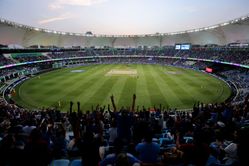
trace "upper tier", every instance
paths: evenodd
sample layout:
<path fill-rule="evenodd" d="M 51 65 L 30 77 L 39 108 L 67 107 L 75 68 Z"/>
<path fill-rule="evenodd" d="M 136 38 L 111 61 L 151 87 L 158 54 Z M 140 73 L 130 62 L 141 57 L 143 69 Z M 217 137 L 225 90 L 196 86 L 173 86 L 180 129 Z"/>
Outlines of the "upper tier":
<path fill-rule="evenodd" d="M 61 32 L 50 30 L 32 27 L 16 23 L 2 19 L 0 19 L 0 44 L 10 45 L 11 44 L 19 45 L 25 47 L 36 45 L 66 47 L 78 46 L 85 47 L 103 47 L 105 46 L 117 48 L 123 48 L 143 46 L 149 46 L 147 47 L 156 46 L 175 45 L 175 43 L 188 43 L 204 45 L 209 44 L 213 44 L 224 45 L 229 43 L 238 42 L 249 42 L 249 15 L 243 17 L 219 24 L 208 27 L 178 32 L 158 34 L 136 35 L 117 35 L 119 36 L 111 35 L 88 35 L 66 32 Z"/>

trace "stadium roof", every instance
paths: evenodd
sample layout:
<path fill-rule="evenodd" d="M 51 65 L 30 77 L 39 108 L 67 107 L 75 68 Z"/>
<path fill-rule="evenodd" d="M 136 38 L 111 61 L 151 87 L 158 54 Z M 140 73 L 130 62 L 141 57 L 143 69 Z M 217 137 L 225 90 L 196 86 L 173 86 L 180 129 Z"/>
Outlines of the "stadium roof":
<path fill-rule="evenodd" d="M 0 18 L 1 23 L 7 24 L 8 25 L 13 26 L 17 28 L 24 28 L 37 31 L 49 33 L 64 35 L 82 36 L 86 36 L 105 37 L 138 37 L 153 36 L 157 36 L 174 35 L 187 33 L 198 32 L 203 31 L 210 30 L 221 27 L 231 24 L 242 23 L 243 25 L 243 21 L 249 19 L 249 14 L 246 15 L 235 19 L 234 19 L 221 23 L 205 27 L 198 28 L 181 31 L 165 33 L 144 34 L 142 35 L 113 35 L 97 34 L 93 34 L 93 33 L 89 31 L 85 33 L 81 33 L 67 32 L 53 30 L 35 27 L 25 25 L 11 21 L 7 20 L 3 18 Z"/>
<path fill-rule="evenodd" d="M 249 0 L 210 0 L 206 1 L 194 0 L 114 0 L 37 0 L 2 0 L 0 3 L 0 17 L 25 25 L 56 31 L 68 32 L 72 32 L 76 34 L 84 34 L 90 30 L 93 34 L 116 35 L 132 35 L 164 33 L 184 31 L 190 29 L 195 29 L 201 27 L 205 27 L 219 23 L 242 16 L 249 12 Z"/>
<path fill-rule="evenodd" d="M 225 22 L 210 26 L 194 29 L 176 32 L 166 33 L 162 33 L 139 35 L 109 35 L 85 34 L 68 32 L 64 32 L 34 27 L 17 23 L 1 18 L 0 21 L 0 44 L 15 44 L 26 47 L 33 45 L 42 45 L 47 46 L 52 45 L 62 47 L 80 46 L 85 47 L 89 47 L 93 46 L 98 47 L 102 47 L 106 46 L 113 47 L 121 47 L 156 46 L 173 45 L 176 43 L 188 43 L 205 45 L 206 44 L 214 44 L 223 45 L 234 42 L 249 42 L 249 13 L 248 15 Z"/>

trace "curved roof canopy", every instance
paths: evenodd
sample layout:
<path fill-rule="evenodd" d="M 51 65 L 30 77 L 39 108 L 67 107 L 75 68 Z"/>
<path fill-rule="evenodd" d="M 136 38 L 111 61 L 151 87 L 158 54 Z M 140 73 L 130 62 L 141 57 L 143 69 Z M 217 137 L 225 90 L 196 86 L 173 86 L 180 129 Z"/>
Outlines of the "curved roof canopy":
<path fill-rule="evenodd" d="M 196 29 L 177 32 L 169 33 L 164 33 L 141 35 L 89 35 L 66 32 L 61 32 L 33 27 L 15 23 L 4 19 L 0 19 L 0 44 L 5 44 L 7 45 L 14 44 L 26 47 L 33 45 L 53 46 L 64 47 L 70 47 L 74 46 L 89 47 L 93 46 L 96 47 L 102 47 L 106 46 L 111 47 L 131 47 L 146 46 L 150 47 L 155 46 L 175 45 L 175 43 L 188 43 L 204 45 L 207 44 L 213 44 L 224 45 L 229 43 L 238 42 L 249 42 L 249 15 L 243 17 L 219 24 L 207 27 Z"/>

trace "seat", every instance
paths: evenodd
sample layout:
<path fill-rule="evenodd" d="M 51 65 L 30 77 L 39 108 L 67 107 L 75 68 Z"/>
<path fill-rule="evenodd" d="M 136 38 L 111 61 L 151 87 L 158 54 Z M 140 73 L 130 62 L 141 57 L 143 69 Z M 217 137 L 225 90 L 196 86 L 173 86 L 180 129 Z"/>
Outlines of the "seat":
<path fill-rule="evenodd" d="M 57 160 L 53 160 L 50 165 L 51 166 L 69 166 L 70 161 L 67 159 L 59 159 Z"/>
<path fill-rule="evenodd" d="M 70 166 L 82 166 L 82 162 L 81 159 L 74 159 L 76 160 L 72 160 L 70 164 Z"/>
<path fill-rule="evenodd" d="M 159 143 L 159 139 L 155 138 L 152 138 L 152 142 L 158 143 L 159 145 L 160 141 Z"/>
<path fill-rule="evenodd" d="M 160 146 L 163 147 L 167 146 L 169 144 L 173 144 L 174 139 L 173 141 L 173 139 L 165 138 L 160 138 L 159 141 Z"/>
<path fill-rule="evenodd" d="M 190 144 L 193 143 L 193 137 L 183 137 L 184 140 L 186 144 Z"/>

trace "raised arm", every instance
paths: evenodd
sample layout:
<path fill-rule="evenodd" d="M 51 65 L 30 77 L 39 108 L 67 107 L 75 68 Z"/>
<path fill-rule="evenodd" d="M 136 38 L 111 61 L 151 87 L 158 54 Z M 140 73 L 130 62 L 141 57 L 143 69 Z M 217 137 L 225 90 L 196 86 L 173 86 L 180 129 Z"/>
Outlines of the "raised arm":
<path fill-rule="evenodd" d="M 135 107 L 136 95 L 134 93 L 133 96 L 132 103 L 131 112 L 135 112 Z"/>
<path fill-rule="evenodd" d="M 111 98 L 112 105 L 113 107 L 113 111 L 116 112 L 117 111 L 114 99 L 114 98 L 113 94 L 110 98 Z"/>
<path fill-rule="evenodd" d="M 73 103 L 74 102 L 70 101 L 70 111 L 69 109 L 70 116 L 72 113 L 72 111 Z"/>
<path fill-rule="evenodd" d="M 80 102 L 78 100 L 77 104 L 78 114 L 80 113 Z"/>
<path fill-rule="evenodd" d="M 108 112 L 111 112 L 110 108 L 110 104 L 108 104 L 108 109 L 107 107 Z"/>
<path fill-rule="evenodd" d="M 76 139 L 80 137 L 80 121 L 78 116 L 76 112 L 73 112 L 72 107 L 73 107 L 73 103 L 74 102 L 70 101 L 70 110 L 69 119 L 71 126 L 72 124 L 72 129 L 74 134 L 74 138 L 76 138 Z"/>

